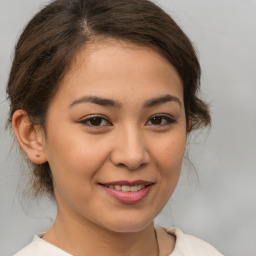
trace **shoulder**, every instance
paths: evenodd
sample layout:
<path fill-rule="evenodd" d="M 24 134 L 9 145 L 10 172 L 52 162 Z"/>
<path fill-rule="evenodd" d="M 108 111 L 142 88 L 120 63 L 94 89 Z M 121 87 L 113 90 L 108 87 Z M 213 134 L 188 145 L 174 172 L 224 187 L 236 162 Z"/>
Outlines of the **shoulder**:
<path fill-rule="evenodd" d="M 36 235 L 31 243 L 30 243 L 25 247 L 15 254 L 13 255 L 16 256 L 30 256 L 35 255 L 33 256 L 39 255 L 35 252 L 37 252 L 37 248 L 36 237 Z"/>
<path fill-rule="evenodd" d="M 176 228 L 164 228 L 167 232 L 167 233 L 172 235 L 176 237 L 175 249 L 171 255 L 172 256 L 202 256 L 206 256 L 204 255 L 211 256 L 223 256 L 222 254 L 217 251 L 214 247 L 205 241 L 191 235 L 183 233 L 180 229 Z"/>
<path fill-rule="evenodd" d="M 13 255 L 16 256 L 46 256 L 44 255 L 51 256 L 71 256 L 71 255 L 58 248 L 51 244 L 47 242 L 40 238 L 40 235 L 36 235 L 31 243 L 15 254 Z"/>

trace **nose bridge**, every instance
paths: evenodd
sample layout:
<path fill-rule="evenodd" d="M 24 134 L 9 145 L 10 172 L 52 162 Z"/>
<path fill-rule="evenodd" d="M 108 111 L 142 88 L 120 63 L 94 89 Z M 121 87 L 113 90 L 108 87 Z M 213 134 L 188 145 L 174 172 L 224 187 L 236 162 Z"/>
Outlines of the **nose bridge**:
<path fill-rule="evenodd" d="M 136 124 L 128 124 L 124 125 L 118 129 L 116 140 L 115 147 L 112 157 L 114 163 L 118 165 L 124 165 L 131 169 L 135 169 L 148 162 L 149 158 L 146 145 L 143 134 L 142 129 Z"/>

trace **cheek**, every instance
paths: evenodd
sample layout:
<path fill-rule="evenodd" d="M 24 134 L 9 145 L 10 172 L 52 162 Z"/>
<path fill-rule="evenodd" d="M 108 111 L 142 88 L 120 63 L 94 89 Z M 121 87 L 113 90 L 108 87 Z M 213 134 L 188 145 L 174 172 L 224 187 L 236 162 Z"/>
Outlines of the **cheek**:
<path fill-rule="evenodd" d="M 177 134 L 173 136 L 167 136 L 158 141 L 158 146 L 154 146 L 154 156 L 157 160 L 158 165 L 163 169 L 168 171 L 168 173 L 172 170 L 174 171 L 178 169 L 179 170 L 181 166 L 183 160 L 186 144 L 186 135 L 185 133 L 183 134 Z M 153 144 L 156 145 L 156 143 Z"/>
<path fill-rule="evenodd" d="M 86 194 L 94 187 L 89 185 L 95 183 L 98 171 L 105 162 L 108 156 L 107 148 L 104 144 L 104 140 L 98 141 L 82 133 L 77 132 L 71 134 L 61 132 L 57 135 L 51 137 L 49 133 L 47 148 L 48 161 L 50 165 L 52 172 L 54 182 L 55 190 L 57 189 L 65 193 L 64 191 L 72 191 L 82 195 Z"/>
<path fill-rule="evenodd" d="M 83 133 L 70 130 L 66 132 L 61 131 L 57 134 L 49 135 L 46 146 L 47 158 L 49 163 L 52 167 L 53 172 L 66 172 L 74 174 L 84 173 L 87 170 L 97 168 L 97 163 L 99 166 L 104 153 L 101 146 L 97 144 L 96 140 L 90 141 L 92 140 Z"/>
<path fill-rule="evenodd" d="M 186 141 L 182 139 L 183 140 L 177 141 L 173 141 L 167 145 L 164 152 L 162 152 L 163 158 L 163 160 L 162 161 L 171 166 L 181 166 L 183 160 L 185 149 Z"/>
<path fill-rule="evenodd" d="M 182 164 L 186 145 L 186 133 L 177 133 L 175 136 L 169 137 L 162 140 L 158 147 L 155 147 L 155 156 L 157 165 L 158 173 L 158 177 L 161 184 L 161 192 L 164 199 L 168 200 L 175 188 L 179 179 Z"/>
<path fill-rule="evenodd" d="M 74 203 L 78 203 L 78 206 L 82 201 L 86 201 L 86 195 L 91 193 L 93 188 L 91 185 L 93 182 L 93 178 L 99 167 L 99 161 L 94 160 L 97 158 L 92 146 L 89 148 L 85 146 L 83 142 L 74 140 L 76 139 L 70 140 L 67 137 L 64 142 L 63 139 L 60 143 L 60 140 L 56 138 L 56 140 L 52 140 L 49 146 L 49 163 L 52 171 L 53 181 L 56 198 L 59 202 L 63 200 L 67 202 L 74 207 L 75 207 Z"/>

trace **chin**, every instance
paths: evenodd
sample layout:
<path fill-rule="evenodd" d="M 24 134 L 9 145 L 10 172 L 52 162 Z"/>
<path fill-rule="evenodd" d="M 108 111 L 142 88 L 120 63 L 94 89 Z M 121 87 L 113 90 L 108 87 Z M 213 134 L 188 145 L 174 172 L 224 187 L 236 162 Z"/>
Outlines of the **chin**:
<path fill-rule="evenodd" d="M 116 218 L 115 220 L 108 223 L 108 225 L 105 223 L 104 227 L 109 230 L 113 232 L 122 233 L 132 233 L 139 232 L 143 230 L 149 226 L 153 224 L 153 218 L 149 218 L 149 217 L 146 218 L 142 216 L 139 217 L 127 218 L 127 215 L 126 218 L 119 218 L 121 219 Z"/>
<path fill-rule="evenodd" d="M 147 228 L 149 225 L 153 223 L 152 221 L 151 223 L 147 223 L 147 225 L 133 225 L 129 224 L 131 225 L 126 225 L 111 227 L 110 231 L 117 233 L 133 233 L 140 232 Z"/>

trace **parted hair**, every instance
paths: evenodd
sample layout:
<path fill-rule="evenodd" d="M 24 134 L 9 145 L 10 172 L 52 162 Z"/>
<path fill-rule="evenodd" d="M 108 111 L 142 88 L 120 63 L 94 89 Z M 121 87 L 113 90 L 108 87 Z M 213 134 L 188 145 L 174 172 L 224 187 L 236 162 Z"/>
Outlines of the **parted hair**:
<path fill-rule="evenodd" d="M 19 109 L 25 110 L 32 124 L 44 126 L 49 104 L 59 87 L 64 76 L 76 54 L 88 43 L 99 42 L 107 38 L 111 38 L 153 48 L 157 51 L 175 67 L 183 82 L 184 102 L 188 132 L 209 125 L 211 120 L 207 104 L 199 98 L 201 68 L 193 46 L 189 39 L 171 17 L 154 3 L 148 0 L 55 0 L 46 6 L 32 18 L 25 28 L 16 45 L 14 56 L 6 91 L 10 104 L 10 110 L 7 125 L 10 126 L 14 112 Z M 29 163 L 32 169 L 32 187 L 35 195 L 46 194 L 54 197 L 54 192 L 49 163 L 39 164 Z"/>

